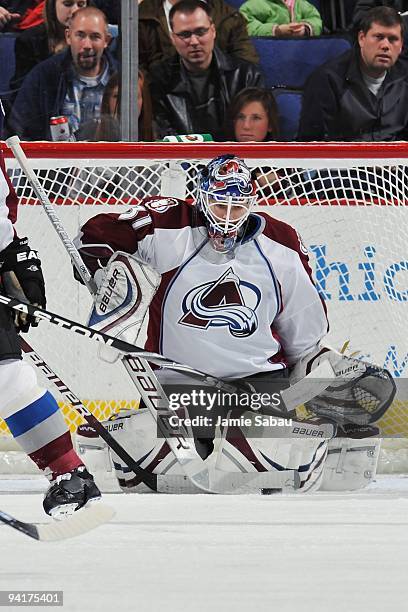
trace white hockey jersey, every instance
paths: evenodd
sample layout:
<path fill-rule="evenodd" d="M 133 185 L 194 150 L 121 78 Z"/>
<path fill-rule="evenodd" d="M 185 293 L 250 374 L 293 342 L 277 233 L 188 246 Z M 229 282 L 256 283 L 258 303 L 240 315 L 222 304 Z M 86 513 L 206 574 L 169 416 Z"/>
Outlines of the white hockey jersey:
<path fill-rule="evenodd" d="M 265 371 L 280 369 L 292 364 L 312 349 L 325 334 L 328 326 L 325 308 L 312 280 L 307 253 L 296 231 L 290 226 L 263 213 L 252 214 L 244 238 L 234 252 L 233 257 L 215 252 L 208 241 L 204 226 L 197 227 L 192 206 L 177 199 L 154 197 L 145 200 L 122 215 L 112 214 L 97 215 L 82 227 L 81 246 L 100 244 L 99 250 L 93 246 L 83 250 L 88 265 L 94 268 L 96 259 L 86 257 L 90 250 L 100 259 L 104 257 L 103 245 L 131 253 L 138 252 L 139 256 L 162 275 L 160 286 L 150 306 L 147 349 L 159 352 L 168 358 L 222 378 L 239 378 Z"/>

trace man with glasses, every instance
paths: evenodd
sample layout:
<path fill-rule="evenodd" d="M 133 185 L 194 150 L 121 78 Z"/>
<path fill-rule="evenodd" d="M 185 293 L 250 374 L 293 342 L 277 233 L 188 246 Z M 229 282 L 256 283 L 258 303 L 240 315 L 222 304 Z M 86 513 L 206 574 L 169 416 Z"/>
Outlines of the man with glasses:
<path fill-rule="evenodd" d="M 143 0 L 139 7 L 139 64 L 147 70 L 154 63 L 175 55 L 175 50 L 170 37 L 169 13 L 172 7 L 179 0 Z M 259 59 L 254 47 L 249 38 L 246 21 L 242 14 L 223 0 L 206 0 L 211 10 L 212 18 L 217 34 L 217 44 L 224 53 L 231 54 L 250 62 L 258 63 Z"/>
<path fill-rule="evenodd" d="M 171 31 L 171 39 L 177 53 L 176 57 L 163 60 L 152 67 L 150 72 L 153 107 L 160 137 L 175 134 L 210 133 L 215 140 L 224 140 L 223 126 L 228 105 L 235 94 L 247 87 L 264 87 L 263 75 L 257 66 L 249 62 L 225 54 L 215 46 L 216 32 L 209 5 L 201 0 L 181 0 L 170 9 L 169 19 Z"/>

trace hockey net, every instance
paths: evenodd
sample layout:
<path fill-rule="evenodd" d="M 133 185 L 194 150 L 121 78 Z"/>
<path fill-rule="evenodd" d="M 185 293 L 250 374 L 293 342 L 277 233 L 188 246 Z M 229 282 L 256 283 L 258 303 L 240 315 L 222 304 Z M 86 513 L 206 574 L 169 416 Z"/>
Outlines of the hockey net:
<path fill-rule="evenodd" d="M 326 302 L 330 322 L 329 345 L 339 349 L 348 343 L 348 352 L 386 367 L 398 379 L 408 374 L 408 328 L 406 324 L 406 305 L 408 298 L 407 228 L 408 224 L 408 145 L 399 143 L 383 145 L 369 144 L 231 144 L 25 143 L 24 149 L 70 236 L 74 237 L 85 220 L 100 212 L 124 211 L 149 195 L 193 199 L 197 172 L 210 158 L 226 153 L 239 154 L 258 174 L 259 208 L 295 226 L 309 251 L 318 288 Z M 134 408 L 139 404 L 135 392 L 120 364 L 109 365 L 98 359 L 96 345 L 78 336 L 43 324 L 30 332 L 28 340 L 99 419 L 105 419 L 121 408 Z M 49 309 L 81 322 L 86 320 L 92 303 L 86 289 L 74 280 L 69 258 L 10 151 L 3 146 L 7 169 L 21 201 L 17 229 L 20 236 L 28 235 L 32 246 L 40 251 L 46 279 Z M 387 470 L 406 471 L 408 463 L 405 439 L 408 435 L 407 403 L 398 395 L 381 422 L 381 434 L 393 439 L 383 446 L 395 446 L 393 454 L 383 454 L 383 464 Z M 68 404 L 61 400 L 61 407 L 73 434 L 82 420 Z M 12 448 L 5 423 L 0 421 L 0 432 L 3 448 Z"/>

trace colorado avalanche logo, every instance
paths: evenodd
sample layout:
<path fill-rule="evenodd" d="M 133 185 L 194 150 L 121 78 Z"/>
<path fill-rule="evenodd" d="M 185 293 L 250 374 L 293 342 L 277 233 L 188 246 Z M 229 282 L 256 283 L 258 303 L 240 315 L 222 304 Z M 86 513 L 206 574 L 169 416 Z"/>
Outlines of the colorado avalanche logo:
<path fill-rule="evenodd" d="M 230 333 L 235 337 L 247 337 L 253 334 L 258 327 L 258 320 L 255 312 L 259 304 L 261 296 L 260 290 L 253 284 L 240 280 L 230 267 L 221 277 L 214 281 L 209 282 L 194 288 L 185 296 L 182 306 L 184 314 L 179 321 L 179 324 L 202 329 L 208 329 L 212 327 L 228 327 Z"/>
<path fill-rule="evenodd" d="M 179 204 L 177 200 L 173 198 L 163 198 L 153 199 L 153 198 L 145 202 L 145 207 L 150 210 L 155 212 L 162 213 L 166 212 L 169 208 L 177 206 Z"/>

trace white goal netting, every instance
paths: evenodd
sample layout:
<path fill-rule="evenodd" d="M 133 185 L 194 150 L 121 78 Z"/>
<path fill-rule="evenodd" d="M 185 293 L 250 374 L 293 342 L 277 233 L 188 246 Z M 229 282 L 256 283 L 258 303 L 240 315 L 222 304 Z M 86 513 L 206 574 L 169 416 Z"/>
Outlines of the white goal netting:
<path fill-rule="evenodd" d="M 331 327 L 327 342 L 337 349 L 348 343 L 348 351 L 388 368 L 394 377 L 403 380 L 408 372 L 408 329 L 406 323 L 408 288 L 407 228 L 408 224 L 408 146 L 403 144 L 379 145 L 358 144 L 354 145 L 328 144 L 302 145 L 142 144 L 28 143 L 24 148 L 38 177 L 49 195 L 69 235 L 74 238 L 84 220 L 100 212 L 123 210 L 151 194 L 193 199 L 197 170 L 211 158 L 224 153 L 238 154 L 257 171 L 260 197 L 259 206 L 270 214 L 295 225 L 309 251 L 317 285 L 326 303 Z M 97 359 L 97 348 L 90 341 L 43 323 L 38 329 L 30 331 L 28 341 L 99 418 L 105 418 L 120 408 L 137 406 L 138 399 L 120 364 L 108 365 Z M 16 162 L 8 151 L 6 164 L 21 203 L 17 228 L 19 236 L 28 235 L 32 246 L 40 251 L 46 279 L 49 309 L 81 322 L 86 320 L 91 304 L 87 290 L 74 281 L 69 258 Z M 381 434 L 397 438 L 392 442 L 405 457 L 404 439 L 408 434 L 407 403 L 400 391 L 381 423 Z M 62 408 L 73 433 L 81 420 L 69 405 L 62 402 Z M 4 424 L 0 422 L 0 435 L 8 433 Z M 392 469 L 391 460 L 386 457 L 388 469 Z"/>

